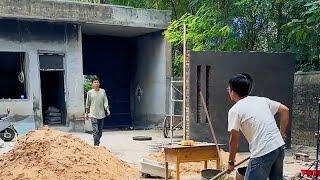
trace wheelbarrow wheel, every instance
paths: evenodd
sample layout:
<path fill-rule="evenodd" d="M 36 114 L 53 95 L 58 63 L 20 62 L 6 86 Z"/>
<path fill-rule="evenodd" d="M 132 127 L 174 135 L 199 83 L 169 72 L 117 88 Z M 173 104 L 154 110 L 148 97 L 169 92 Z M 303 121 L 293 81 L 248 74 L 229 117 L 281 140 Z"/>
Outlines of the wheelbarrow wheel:
<path fill-rule="evenodd" d="M 10 128 L 7 128 L 0 133 L 0 138 L 4 140 L 3 141 L 7 142 L 11 141 L 15 138 L 15 134 L 16 135 L 14 130 Z"/>
<path fill-rule="evenodd" d="M 164 138 L 168 138 L 169 137 L 170 125 L 170 118 L 171 117 L 167 116 L 164 118 L 163 125 L 163 134 Z"/>

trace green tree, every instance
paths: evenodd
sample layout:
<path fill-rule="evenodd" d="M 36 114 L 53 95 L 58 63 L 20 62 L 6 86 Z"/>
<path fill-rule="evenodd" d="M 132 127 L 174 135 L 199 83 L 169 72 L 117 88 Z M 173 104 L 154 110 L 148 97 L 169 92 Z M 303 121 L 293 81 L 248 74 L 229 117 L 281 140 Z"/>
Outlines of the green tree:
<path fill-rule="evenodd" d="M 288 50 L 296 55 L 297 61 L 297 70 L 306 71 L 320 71 L 320 1 L 316 1 L 309 3 L 305 4 L 306 11 L 303 13 L 301 18 L 297 19 L 293 19 L 283 27 L 288 30 Z"/>
<path fill-rule="evenodd" d="M 289 52 L 294 54 L 296 59 L 296 70 L 305 71 L 320 70 L 319 59 L 320 46 L 319 41 L 320 1 L 308 0 L 267 0 L 263 1 L 259 0 L 108 0 L 108 3 L 112 4 L 130 6 L 138 8 L 144 8 L 166 10 L 172 10 L 172 23 L 164 33 L 167 40 L 173 44 L 173 72 L 174 76 L 181 76 L 182 72 L 182 30 L 183 24 L 187 24 L 187 31 L 188 49 L 195 51 L 211 50 L 218 51 L 252 51 L 275 52 Z M 76 0 L 79 1 L 97 3 L 106 3 L 106 0 Z"/>
<path fill-rule="evenodd" d="M 173 21 L 166 31 L 164 32 L 165 38 L 174 46 L 175 56 L 173 62 L 173 72 L 174 76 L 182 76 L 182 46 L 183 38 L 182 33 L 183 29 L 183 25 L 186 24 L 187 28 L 187 33 L 188 49 L 195 51 L 211 50 L 220 51 L 227 51 L 235 49 L 238 44 L 236 43 L 237 39 L 232 30 L 231 25 L 227 23 L 230 19 L 226 12 L 231 8 L 221 3 L 217 5 L 221 8 L 216 8 L 214 3 L 211 1 L 206 1 L 201 3 L 202 5 L 198 8 L 194 14 L 188 13 L 184 15 L 178 19 Z M 200 4 L 195 4 L 198 6 Z"/>
<path fill-rule="evenodd" d="M 210 1 L 202 2 L 200 8 L 197 9 L 195 14 L 186 14 L 174 21 L 165 32 L 165 36 L 174 46 L 176 56 L 173 62 L 174 75 L 180 76 L 182 72 L 182 59 L 181 55 L 182 33 L 182 28 L 183 24 L 187 24 L 188 30 L 187 38 L 188 44 L 188 49 L 195 51 L 209 50 L 220 51 L 253 51 L 276 52 L 290 52 L 295 55 L 297 62 L 296 70 L 308 71 L 313 70 L 319 70 L 319 28 L 319 22 L 320 18 L 319 11 L 319 1 L 309 3 L 309 1 L 269 0 L 264 1 L 250 0 L 233 1 L 229 0 L 227 1 Z"/>

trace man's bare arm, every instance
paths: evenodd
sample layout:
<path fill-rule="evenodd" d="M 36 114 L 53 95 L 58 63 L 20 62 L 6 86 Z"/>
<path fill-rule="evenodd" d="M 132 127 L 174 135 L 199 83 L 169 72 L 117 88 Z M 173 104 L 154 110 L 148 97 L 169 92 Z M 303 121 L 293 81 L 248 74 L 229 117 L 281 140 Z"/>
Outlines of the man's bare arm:
<path fill-rule="evenodd" d="M 228 172 L 226 173 L 231 173 L 234 169 L 235 168 L 234 165 L 236 155 L 238 147 L 239 135 L 239 131 L 233 130 L 232 129 L 230 133 L 229 148 L 229 159 Z"/>
<path fill-rule="evenodd" d="M 239 131 L 233 130 L 232 129 L 230 133 L 229 146 L 229 159 L 230 161 L 234 161 L 235 159 L 236 153 L 237 153 L 239 138 Z"/>
<path fill-rule="evenodd" d="M 280 121 L 280 132 L 283 138 L 284 136 L 285 138 L 285 135 L 288 123 L 289 123 L 289 108 L 286 106 L 282 104 L 279 107 L 278 112 L 280 116 L 279 115 Z"/>
<path fill-rule="evenodd" d="M 87 95 L 85 107 L 85 119 L 89 119 L 89 116 L 88 115 L 90 112 L 91 101 L 89 92 L 88 91 Z"/>

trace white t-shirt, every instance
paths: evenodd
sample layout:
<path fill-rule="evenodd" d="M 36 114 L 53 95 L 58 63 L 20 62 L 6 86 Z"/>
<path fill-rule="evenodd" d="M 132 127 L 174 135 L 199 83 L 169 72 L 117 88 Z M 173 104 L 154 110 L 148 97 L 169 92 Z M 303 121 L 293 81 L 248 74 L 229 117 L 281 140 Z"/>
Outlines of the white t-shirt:
<path fill-rule="evenodd" d="M 281 103 L 263 97 L 249 96 L 238 101 L 229 111 L 228 114 L 228 129 L 229 133 L 232 129 L 239 131 L 240 129 L 249 143 L 249 147 L 251 155 L 251 158 L 259 157 L 269 153 L 285 144 L 283 139 L 277 126 L 274 116 L 277 112 Z"/>

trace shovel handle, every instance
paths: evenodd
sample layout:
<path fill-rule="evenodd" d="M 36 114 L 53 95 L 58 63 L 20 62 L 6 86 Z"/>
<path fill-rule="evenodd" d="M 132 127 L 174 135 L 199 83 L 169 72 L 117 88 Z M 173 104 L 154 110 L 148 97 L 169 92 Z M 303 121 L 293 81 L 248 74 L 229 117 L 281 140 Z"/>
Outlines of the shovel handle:
<path fill-rule="evenodd" d="M 228 171 L 229 170 L 225 170 L 223 171 L 212 178 L 211 180 L 215 180 L 223 175 L 225 175 Z M 236 163 L 234 167 L 236 167 L 240 165 L 250 159 L 250 157 L 248 157 L 246 158 L 241 161 L 237 163 Z"/>

